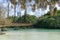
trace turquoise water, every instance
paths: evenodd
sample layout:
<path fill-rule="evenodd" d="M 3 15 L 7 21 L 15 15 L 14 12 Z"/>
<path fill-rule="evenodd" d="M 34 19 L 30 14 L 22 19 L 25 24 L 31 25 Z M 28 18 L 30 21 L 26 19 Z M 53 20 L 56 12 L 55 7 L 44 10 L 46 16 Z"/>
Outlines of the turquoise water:
<path fill-rule="evenodd" d="M 31 32 L 29 31 L 34 32 L 60 32 L 60 29 L 33 29 L 35 28 L 27 29 L 20 29 L 22 28 L 18 29 L 12 28 L 8 28 L 8 31 L 27 31 Z"/>
<path fill-rule="evenodd" d="M 0 40 L 60 40 L 60 30 L 58 29 L 19 29 L 17 30 L 13 28 L 8 28 L 8 31 L 2 32 L 6 34 L 0 35 Z"/>

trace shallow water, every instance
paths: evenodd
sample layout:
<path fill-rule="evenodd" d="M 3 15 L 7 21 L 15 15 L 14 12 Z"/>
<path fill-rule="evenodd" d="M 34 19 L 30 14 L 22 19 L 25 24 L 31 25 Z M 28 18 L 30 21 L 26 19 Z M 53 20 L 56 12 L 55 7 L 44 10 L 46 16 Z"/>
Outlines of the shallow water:
<path fill-rule="evenodd" d="M 50 30 L 46 29 L 22 29 L 18 30 L 13 30 L 9 31 L 11 30 L 4 32 L 5 34 L 4 35 L 0 35 L 0 40 L 60 40 L 60 30 L 55 29 L 57 30 L 55 30 L 51 29 L 53 30 L 49 29 Z"/>

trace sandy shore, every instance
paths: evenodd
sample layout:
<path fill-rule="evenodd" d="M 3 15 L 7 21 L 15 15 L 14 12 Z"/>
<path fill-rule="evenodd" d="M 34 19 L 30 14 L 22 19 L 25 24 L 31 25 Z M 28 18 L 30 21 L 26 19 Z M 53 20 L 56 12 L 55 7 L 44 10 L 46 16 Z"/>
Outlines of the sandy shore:
<path fill-rule="evenodd" d="M 0 40 L 60 40 L 60 32 L 24 32 L 20 31 L 22 32 L 16 31 L 18 32 L 14 31 L 16 32 L 3 32 L 6 34 L 0 35 Z"/>

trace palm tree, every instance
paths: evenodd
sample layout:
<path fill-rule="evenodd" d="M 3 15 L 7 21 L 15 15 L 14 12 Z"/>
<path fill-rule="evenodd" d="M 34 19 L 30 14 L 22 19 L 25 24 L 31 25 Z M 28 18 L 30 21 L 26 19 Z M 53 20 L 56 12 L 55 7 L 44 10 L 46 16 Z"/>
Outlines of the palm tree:
<path fill-rule="evenodd" d="M 52 0 L 49 2 L 50 10 L 50 15 L 53 16 L 55 12 L 55 10 L 54 12 L 56 2 L 60 1 L 58 0 Z"/>
<path fill-rule="evenodd" d="M 16 4 L 17 4 L 16 0 L 10 0 L 11 2 L 14 6 L 14 16 L 16 16 Z"/>
<path fill-rule="evenodd" d="M 25 10 L 24 17 L 25 15 L 24 20 L 25 24 L 26 22 L 26 16 L 27 12 L 25 11 L 27 11 L 26 4 L 26 0 L 18 0 L 21 5 L 21 8 Z"/>
<path fill-rule="evenodd" d="M 55 11 L 54 12 L 55 6 L 55 4 L 60 0 L 49 0 L 49 2 L 46 0 L 35 0 L 36 5 L 38 9 L 41 8 L 46 9 L 48 4 L 50 8 L 50 15 L 53 16 Z"/>
<path fill-rule="evenodd" d="M 26 2 L 27 0 L 19 0 L 17 1 L 21 4 L 21 8 L 25 10 L 24 17 L 24 21 L 26 24 L 26 19 L 27 11 Z M 29 0 L 27 1 L 31 2 L 33 0 Z"/>
<path fill-rule="evenodd" d="M 14 20 L 12 21 L 17 22 L 15 21 L 16 13 L 16 4 L 17 4 L 16 0 L 10 0 L 11 2 L 14 6 Z"/>

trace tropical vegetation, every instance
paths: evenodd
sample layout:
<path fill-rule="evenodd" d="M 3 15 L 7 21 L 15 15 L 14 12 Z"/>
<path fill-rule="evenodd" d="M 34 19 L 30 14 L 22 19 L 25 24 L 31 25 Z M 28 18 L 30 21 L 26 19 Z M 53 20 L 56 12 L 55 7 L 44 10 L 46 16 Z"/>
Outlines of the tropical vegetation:
<path fill-rule="evenodd" d="M 33 24 L 34 28 L 60 28 L 59 24 L 60 26 L 60 10 L 57 10 L 57 8 L 55 6 L 57 2 L 59 4 L 60 3 L 59 0 L 33 0 L 36 2 L 34 4 L 30 4 L 30 8 L 31 7 L 33 12 L 37 11 L 36 10 L 40 11 L 38 10 L 42 8 L 44 10 L 48 9 L 47 8 L 48 5 L 49 7 L 49 12 L 43 15 L 44 16 L 36 17 L 37 16 L 27 14 L 27 3 L 26 5 L 27 1 L 27 0 L 17 0 L 19 1 L 13 0 L 7 0 L 8 6 L 7 7 L 9 8 L 6 9 L 8 13 L 7 14 L 7 18 L 5 18 L 11 21 L 11 23 L 29 23 L 34 24 L 34 26 Z M 17 4 L 22 7 L 20 8 L 24 10 L 24 15 L 22 16 L 20 12 L 20 16 L 18 16 L 20 17 L 16 16 L 16 6 Z M 10 2 L 13 6 L 14 10 L 14 16 L 10 16 L 9 13 L 10 15 L 9 6 Z M 28 1 L 29 3 L 33 1 L 32 0 L 28 0 Z M 5 10 L 3 8 L 2 10 L 5 12 Z M 0 9 L 0 13 L 2 12 Z M 19 11 L 21 11 L 20 9 Z M 38 13 L 39 13 L 39 12 L 38 11 Z M 2 15 L 3 14 L 1 14 L 1 15 Z M 4 15 L 5 15 L 5 14 L 4 13 Z M 3 19 L 4 19 L 4 18 L 3 17 Z M 7 20 L 6 19 L 6 21 L 7 21 Z"/>

